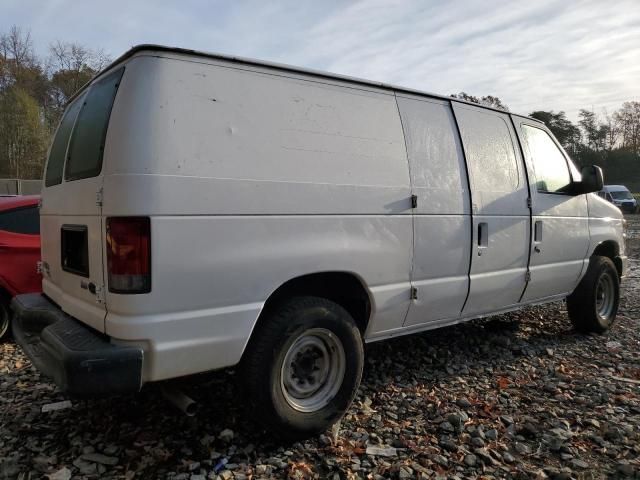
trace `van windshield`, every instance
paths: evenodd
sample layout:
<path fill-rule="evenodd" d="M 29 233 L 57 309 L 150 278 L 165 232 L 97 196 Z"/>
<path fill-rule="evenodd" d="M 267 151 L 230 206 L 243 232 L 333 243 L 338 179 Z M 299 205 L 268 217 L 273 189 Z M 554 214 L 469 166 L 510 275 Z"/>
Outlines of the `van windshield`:
<path fill-rule="evenodd" d="M 101 171 L 107 129 L 112 107 L 120 81 L 124 71 L 124 67 L 107 76 L 91 86 L 86 95 L 81 109 L 77 117 L 67 152 L 67 158 L 65 170 L 65 181 L 77 180 L 97 176 Z"/>
<path fill-rule="evenodd" d="M 629 191 L 612 191 L 608 192 L 610 193 L 613 199 L 620 200 L 628 200 L 633 199 L 633 197 Z"/>

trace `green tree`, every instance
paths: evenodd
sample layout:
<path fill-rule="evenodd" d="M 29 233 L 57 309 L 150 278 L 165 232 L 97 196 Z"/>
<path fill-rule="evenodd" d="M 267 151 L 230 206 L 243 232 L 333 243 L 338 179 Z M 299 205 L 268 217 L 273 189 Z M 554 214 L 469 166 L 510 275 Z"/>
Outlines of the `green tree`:
<path fill-rule="evenodd" d="M 29 93 L 20 87 L 13 86 L 0 92 L 0 167 L 0 174 L 10 177 L 19 178 L 40 178 L 47 137 L 46 131 L 42 123 L 39 105 Z"/>
<path fill-rule="evenodd" d="M 49 56 L 43 63 L 35 56 L 30 32 L 13 25 L 7 33 L 0 34 L 0 176 L 27 178 L 40 178 L 48 144 L 69 98 L 110 62 L 109 58 L 100 50 L 91 50 L 76 43 L 56 42 L 50 46 Z"/>

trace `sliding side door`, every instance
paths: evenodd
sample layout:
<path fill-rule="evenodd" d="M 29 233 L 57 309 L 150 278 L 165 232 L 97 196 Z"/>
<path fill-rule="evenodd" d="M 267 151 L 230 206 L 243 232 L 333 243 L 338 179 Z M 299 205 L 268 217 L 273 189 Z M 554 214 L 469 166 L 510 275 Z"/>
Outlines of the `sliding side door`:
<path fill-rule="evenodd" d="M 463 316 L 480 315 L 493 312 L 518 304 L 526 283 L 530 232 L 530 209 L 528 205 L 528 185 L 525 169 L 510 118 L 507 114 L 465 104 L 454 102 L 453 107 L 459 127 L 470 177 L 472 205 L 472 233 L 470 283 L 469 295 L 463 310 Z"/>

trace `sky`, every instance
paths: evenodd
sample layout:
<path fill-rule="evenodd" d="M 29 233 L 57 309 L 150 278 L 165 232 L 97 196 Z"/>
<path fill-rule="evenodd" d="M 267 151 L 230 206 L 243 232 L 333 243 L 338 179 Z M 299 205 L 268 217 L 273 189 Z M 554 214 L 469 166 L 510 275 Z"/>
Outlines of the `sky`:
<path fill-rule="evenodd" d="M 462 91 L 478 96 L 497 95 L 512 111 L 527 114 L 535 110 L 564 110 L 574 122 L 581 107 L 601 114 L 605 108 L 611 113 L 625 101 L 640 101 L 640 0 L 535 0 L 531 1 L 469 0 L 256 1 L 164 0 L 0 0 L 0 34 L 15 25 L 30 31 L 36 52 L 45 57 L 49 45 L 56 40 L 76 42 L 92 48 L 100 48 L 115 58 L 135 44 L 154 43 L 267 60 L 379 81 L 445 95 Z"/>

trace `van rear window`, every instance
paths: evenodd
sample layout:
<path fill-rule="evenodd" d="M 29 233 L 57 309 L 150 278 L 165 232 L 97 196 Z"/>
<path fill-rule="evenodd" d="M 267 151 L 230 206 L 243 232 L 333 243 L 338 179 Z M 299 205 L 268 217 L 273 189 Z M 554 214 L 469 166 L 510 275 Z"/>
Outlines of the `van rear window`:
<path fill-rule="evenodd" d="M 45 176 L 45 186 L 48 187 L 61 183 L 63 174 L 64 162 L 70 138 L 77 115 L 83 104 L 85 95 L 82 95 L 71 104 L 67 109 L 60 123 L 50 150 Z"/>
<path fill-rule="evenodd" d="M 68 151 L 65 172 L 65 180 L 69 181 L 93 177 L 98 175 L 101 171 L 105 140 L 110 115 L 117 89 L 124 71 L 124 67 L 109 75 L 100 81 L 92 85 L 87 93 L 75 125 Z"/>

